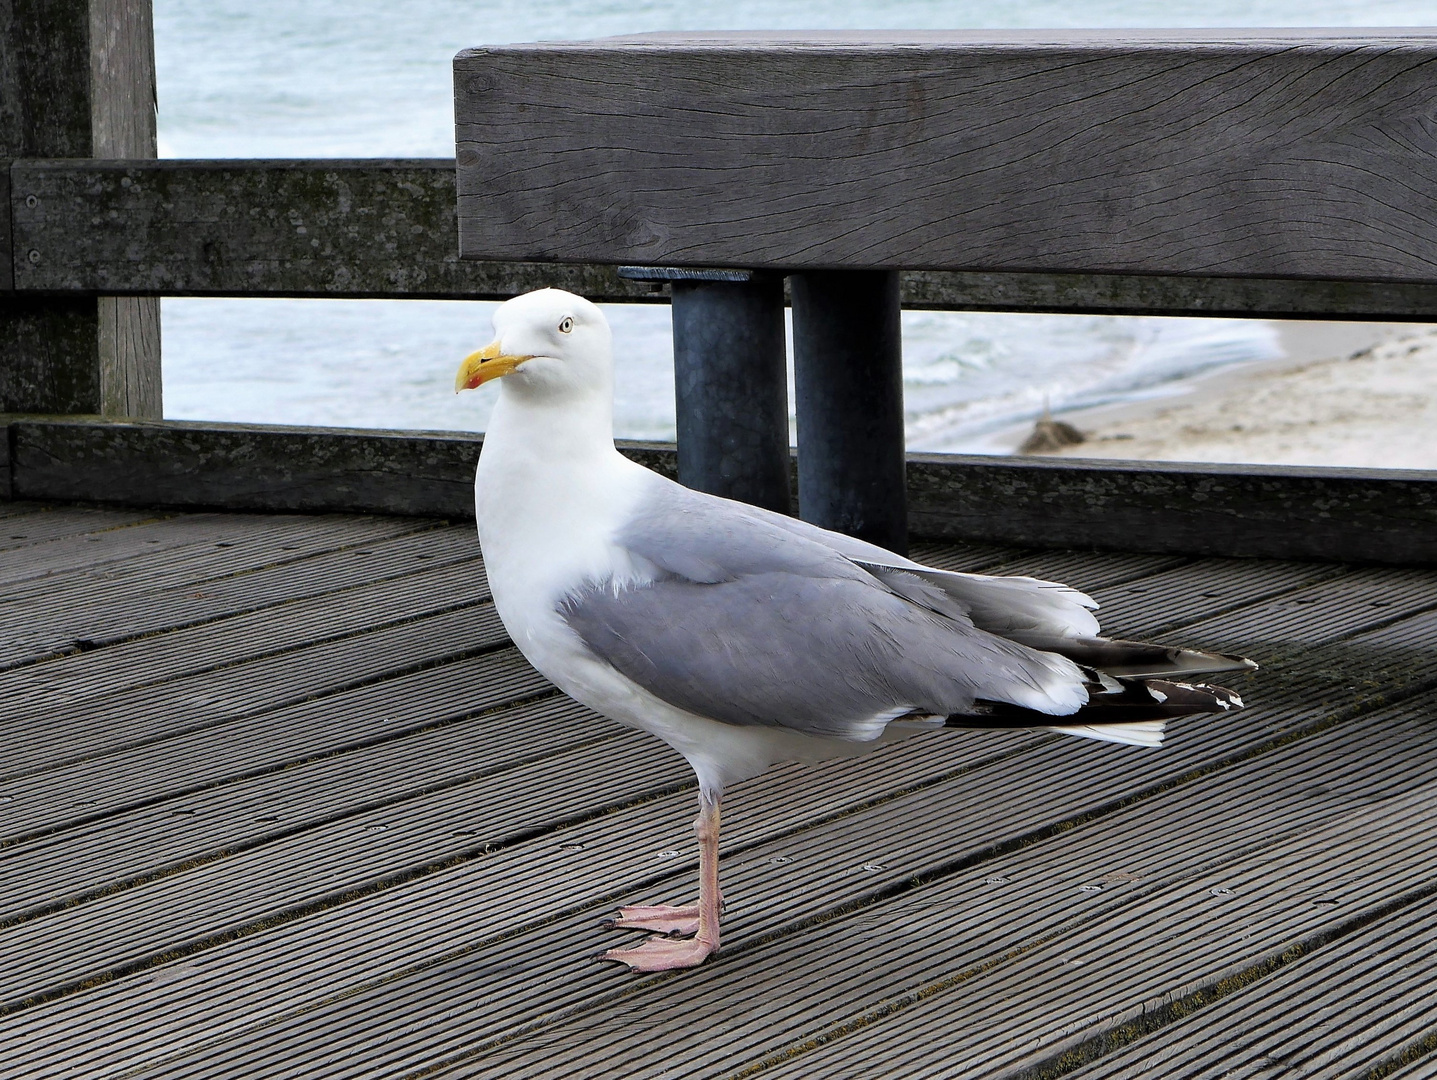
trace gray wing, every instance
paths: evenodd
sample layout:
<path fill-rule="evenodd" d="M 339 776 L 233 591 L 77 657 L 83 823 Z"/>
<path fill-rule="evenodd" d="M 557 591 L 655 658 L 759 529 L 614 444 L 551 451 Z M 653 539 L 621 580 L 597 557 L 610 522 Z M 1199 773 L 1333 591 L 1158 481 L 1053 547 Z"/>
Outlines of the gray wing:
<path fill-rule="evenodd" d="M 631 588 L 600 581 L 566 598 L 560 610 L 592 652 L 656 696 L 685 710 L 735 725 L 785 726 L 812 734 L 871 740 L 895 717 L 911 713 L 946 715 L 967 711 L 976 699 L 1011 702 L 1051 714 L 1069 714 L 1086 701 L 1082 675 L 1069 661 L 978 630 L 956 609 L 946 614 L 901 595 L 833 549 L 773 525 L 738 505 L 666 485 L 618 539 L 636 556 L 656 567 L 655 581 Z"/>
<path fill-rule="evenodd" d="M 1091 612 L 1099 606 L 1093 599 L 1067 585 L 1023 576 L 991 576 L 942 570 L 920 564 L 880 547 L 791 518 L 755 508 L 751 511 L 779 528 L 830 547 L 912 600 L 945 611 L 955 607 L 982 629 L 1044 650 L 1073 637 L 1092 637 L 1100 629 Z"/>

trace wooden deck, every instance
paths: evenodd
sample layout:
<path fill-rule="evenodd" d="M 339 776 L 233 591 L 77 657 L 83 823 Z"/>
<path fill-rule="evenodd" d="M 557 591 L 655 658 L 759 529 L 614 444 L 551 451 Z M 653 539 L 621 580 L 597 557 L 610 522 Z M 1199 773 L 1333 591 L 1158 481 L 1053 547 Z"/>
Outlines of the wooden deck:
<path fill-rule="evenodd" d="M 733 791 L 725 807 L 726 950 L 697 972 L 641 979 L 590 957 L 624 937 L 597 924 L 618 901 L 681 901 L 695 890 L 692 775 L 677 755 L 558 696 L 510 646 L 492 608 L 471 526 L 395 517 L 145 513 L 0 502 L 0 1076 L 602 1077 L 1179 1076 L 1423 1076 L 1437 1066 L 1437 571 L 1167 556 L 1037 553 L 972 545 L 920 546 L 915 555 L 952 568 L 1058 577 L 1095 593 L 1110 632 L 1240 650 L 1265 664 L 1239 687 L 1250 709 L 1173 725 L 1166 749 L 1146 751 L 1026 733 L 943 732 L 818 770 L 785 767 Z"/>

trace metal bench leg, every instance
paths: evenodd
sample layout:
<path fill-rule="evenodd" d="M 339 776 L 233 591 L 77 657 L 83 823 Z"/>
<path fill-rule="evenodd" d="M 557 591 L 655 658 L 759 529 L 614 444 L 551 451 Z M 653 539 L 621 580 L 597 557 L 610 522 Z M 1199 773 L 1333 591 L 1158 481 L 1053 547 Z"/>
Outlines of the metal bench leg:
<path fill-rule="evenodd" d="M 780 277 L 755 274 L 749 281 L 672 281 L 672 294 L 679 480 L 686 486 L 785 513 L 791 510 L 783 283 Z"/>
<path fill-rule="evenodd" d="M 794 324 L 800 516 L 807 521 L 907 553 L 907 520 L 899 290 L 896 271 L 820 271 L 792 274 L 790 284 Z"/>

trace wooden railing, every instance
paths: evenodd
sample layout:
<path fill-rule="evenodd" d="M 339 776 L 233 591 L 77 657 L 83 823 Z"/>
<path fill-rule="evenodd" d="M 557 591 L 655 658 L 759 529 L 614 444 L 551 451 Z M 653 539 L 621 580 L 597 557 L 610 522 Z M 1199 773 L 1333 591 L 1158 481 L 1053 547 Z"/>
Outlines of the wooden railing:
<path fill-rule="evenodd" d="M 21 159 L 0 168 L 9 214 L 0 216 L 0 252 L 0 294 L 183 296 L 500 299 L 555 283 L 603 302 L 668 302 L 668 284 L 625 279 L 614 265 L 459 258 L 454 160 L 153 160 Z M 1437 283 L 974 270 L 900 271 L 900 299 L 905 309 L 1437 321 Z"/>
<path fill-rule="evenodd" d="M 468 51 L 455 60 L 458 159 L 454 161 L 155 161 L 149 0 L 57 0 L 14 7 L 1 29 L 0 100 L 0 407 L 10 418 L 0 487 L 18 495 L 256 508 L 373 508 L 461 514 L 476 439 L 134 422 L 160 418 L 159 295 L 495 298 L 553 284 L 604 301 L 673 302 L 679 370 L 679 475 L 694 485 L 787 508 L 791 465 L 772 321 L 794 304 L 799 382 L 798 493 L 803 516 L 901 546 L 908 533 L 1035 543 L 1416 562 L 1433 561 L 1437 503 L 1428 474 L 906 457 L 902 450 L 897 308 L 1437 321 L 1437 132 L 1425 101 L 1437 36 L 1409 31 L 1037 34 L 665 36 Z M 759 427 L 738 451 L 729 435 L 744 422 Z M 672 450 L 633 450 L 674 471 Z M 406 469 L 424 481 L 405 494 Z"/>

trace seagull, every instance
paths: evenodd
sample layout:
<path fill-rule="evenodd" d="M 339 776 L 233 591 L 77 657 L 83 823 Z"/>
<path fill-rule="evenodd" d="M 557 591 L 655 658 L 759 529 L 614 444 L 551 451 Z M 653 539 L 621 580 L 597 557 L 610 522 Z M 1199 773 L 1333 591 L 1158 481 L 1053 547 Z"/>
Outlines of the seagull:
<path fill-rule="evenodd" d="M 698 779 L 699 903 L 691 906 L 625 906 L 606 926 L 651 932 L 642 943 L 601 954 L 641 973 L 694 967 L 719 950 L 722 901 L 718 871 L 720 808 L 725 788 L 783 761 L 811 762 L 864 754 L 887 742 L 938 728 L 1036 728 L 1120 744 L 1159 747 L 1168 717 L 1241 708 L 1239 695 L 1195 678 L 1257 667 L 1240 657 L 1101 638 L 1093 599 L 1065 585 L 1023 577 L 987 576 L 934 569 L 866 542 L 766 510 L 685 488 L 622 456 L 613 444 L 613 354 L 610 327 L 598 306 L 565 290 L 545 289 L 507 300 L 494 313 L 495 341 L 462 361 L 455 392 L 502 380 L 476 471 L 476 523 L 495 606 L 511 638 L 531 664 L 562 691 L 601 715 L 660 738 L 688 760 Z"/>

